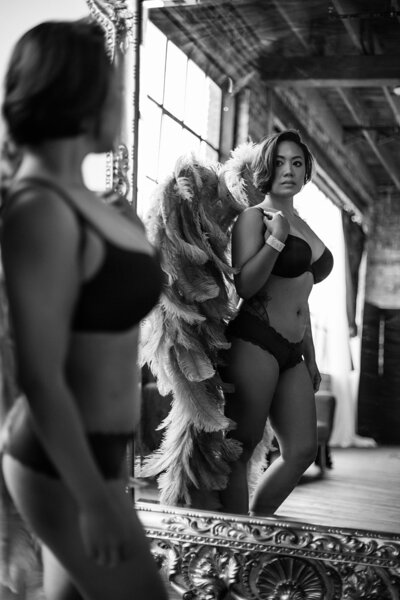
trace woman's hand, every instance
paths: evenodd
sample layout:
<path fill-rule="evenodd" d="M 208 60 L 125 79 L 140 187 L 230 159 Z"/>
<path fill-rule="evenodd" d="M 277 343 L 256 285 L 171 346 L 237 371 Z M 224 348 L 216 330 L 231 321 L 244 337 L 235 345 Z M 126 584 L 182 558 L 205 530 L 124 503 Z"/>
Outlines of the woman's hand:
<path fill-rule="evenodd" d="M 290 230 L 290 224 L 288 220 L 285 216 L 281 211 L 272 212 L 264 211 L 264 223 L 266 228 L 264 234 L 265 242 L 270 235 L 272 235 L 282 242 L 285 242 Z"/>
<path fill-rule="evenodd" d="M 132 555 L 134 538 L 133 517 L 127 503 L 122 500 L 119 496 L 110 494 L 110 497 L 105 499 L 94 506 L 81 510 L 79 521 L 80 530 L 87 555 L 101 566 L 112 568 Z"/>
<path fill-rule="evenodd" d="M 315 391 L 316 393 L 319 389 L 321 381 L 321 376 L 318 368 L 316 363 L 314 359 L 310 360 L 305 360 L 305 362 L 310 375 L 313 386 L 314 393 Z"/>

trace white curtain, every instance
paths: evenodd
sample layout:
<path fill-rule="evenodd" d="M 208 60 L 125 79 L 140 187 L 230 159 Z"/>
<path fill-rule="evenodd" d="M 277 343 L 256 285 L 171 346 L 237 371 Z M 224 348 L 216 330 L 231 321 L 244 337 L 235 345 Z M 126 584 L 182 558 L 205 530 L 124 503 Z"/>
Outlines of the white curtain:
<path fill-rule="evenodd" d="M 334 267 L 328 278 L 313 287 L 309 302 L 317 361 L 320 371 L 331 375 L 332 391 L 336 398 L 336 405 L 334 425 L 330 443 L 334 446 L 370 445 L 373 441 L 356 435 L 356 411 L 359 371 L 359 353 L 360 349 L 359 338 L 350 341 L 346 307 L 345 245 L 342 222 L 341 212 L 318 187 L 310 182 L 295 199 L 295 205 L 300 215 L 311 227 L 331 251 L 334 257 Z"/>

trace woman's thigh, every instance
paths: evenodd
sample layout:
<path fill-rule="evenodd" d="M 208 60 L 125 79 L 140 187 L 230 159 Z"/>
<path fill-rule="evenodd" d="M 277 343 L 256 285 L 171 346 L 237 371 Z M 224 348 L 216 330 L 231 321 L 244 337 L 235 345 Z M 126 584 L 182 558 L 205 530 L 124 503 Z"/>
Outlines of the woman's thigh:
<path fill-rule="evenodd" d="M 233 433 L 234 437 L 239 439 L 255 434 L 258 438 L 262 435 L 272 399 L 274 395 L 279 375 L 279 370 L 277 361 L 271 354 L 252 343 L 239 339 L 233 338 L 231 347 L 227 356 L 227 363 L 221 371 L 223 381 L 234 384 L 234 392 L 224 394 L 226 399 L 225 414 L 237 423 L 237 427 Z"/>
<path fill-rule="evenodd" d="M 131 558 L 112 568 L 102 567 L 87 557 L 83 545 L 79 528 L 79 517 L 75 501 L 62 483 L 58 480 L 48 478 L 25 467 L 7 454 L 3 459 L 3 468 L 7 486 L 19 511 L 34 533 L 45 546 L 43 554 L 45 568 L 51 570 L 44 574 L 56 597 L 55 584 L 57 572 L 66 587 L 66 574 L 86 600 L 132 600 L 147 600 L 150 596 L 156 600 L 165 600 L 154 560 L 151 555 L 148 542 L 138 518 L 132 507 L 131 513 L 135 532 L 135 552 Z M 126 502 L 130 503 L 129 496 L 125 493 L 123 481 L 114 481 L 108 483 L 111 493 L 117 495 L 123 494 Z"/>
<path fill-rule="evenodd" d="M 316 448 L 317 437 L 315 396 L 310 377 L 304 361 L 292 368 L 288 369 L 281 374 L 271 406 L 270 415 L 270 421 L 280 444 L 281 450 L 297 449 L 307 446 Z"/>

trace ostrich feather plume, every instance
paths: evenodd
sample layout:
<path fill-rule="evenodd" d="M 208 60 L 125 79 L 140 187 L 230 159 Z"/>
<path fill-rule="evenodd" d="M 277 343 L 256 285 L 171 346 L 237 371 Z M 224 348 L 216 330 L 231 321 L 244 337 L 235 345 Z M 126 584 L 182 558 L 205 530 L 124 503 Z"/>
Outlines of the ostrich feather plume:
<path fill-rule="evenodd" d="M 159 427 L 164 433 L 159 449 L 144 459 L 141 470 L 142 477 L 157 477 L 161 502 L 174 505 L 192 505 L 194 495 L 202 489 L 213 493 L 226 487 L 231 462 L 237 459 L 241 451 L 240 444 L 225 434 L 236 425 L 224 416 L 224 392 L 227 388 L 218 375 L 218 368 L 222 360 L 221 350 L 231 347 L 225 336 L 226 325 L 236 313 L 238 300 L 233 284 L 234 271 L 230 262 L 230 232 L 236 217 L 249 205 L 255 203 L 256 191 L 251 181 L 250 166 L 254 149 L 253 144 L 245 144 L 235 150 L 224 166 L 208 163 L 191 154 L 179 158 L 171 175 L 155 189 L 145 221 L 148 238 L 158 249 L 165 282 L 160 301 L 144 321 L 141 328 L 140 365 L 148 364 L 156 379 L 160 394 L 172 396 L 170 412 Z"/>

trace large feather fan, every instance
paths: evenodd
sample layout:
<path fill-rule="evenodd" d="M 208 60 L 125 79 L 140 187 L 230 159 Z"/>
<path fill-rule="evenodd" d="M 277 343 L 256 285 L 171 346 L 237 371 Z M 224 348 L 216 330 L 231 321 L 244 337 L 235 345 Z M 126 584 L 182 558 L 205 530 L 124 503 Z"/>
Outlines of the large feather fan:
<path fill-rule="evenodd" d="M 230 348 L 224 333 L 228 321 L 236 314 L 238 300 L 232 282 L 233 270 L 230 264 L 230 231 L 236 217 L 247 207 L 260 201 L 262 197 L 252 184 L 250 166 L 253 153 L 253 144 L 245 144 L 237 148 L 224 166 L 209 164 L 191 155 L 182 157 L 177 161 L 173 174 L 156 188 L 145 222 L 149 239 L 159 250 L 162 269 L 165 275 L 165 285 L 160 301 L 143 323 L 141 331 L 140 359 L 141 365 L 148 364 L 156 379 L 159 392 L 172 398 L 170 413 L 160 426 L 164 431 L 164 437 L 158 450 L 144 460 L 140 474 L 144 477 L 157 477 L 160 490 L 160 502 L 172 505 L 182 504 L 192 506 L 200 490 L 211 495 L 226 486 L 231 462 L 237 459 L 241 452 L 240 444 L 225 434 L 236 425 L 224 416 L 224 384 L 218 376 L 218 366 L 224 349 Z M 209 499 L 207 508 L 211 508 Z"/>

